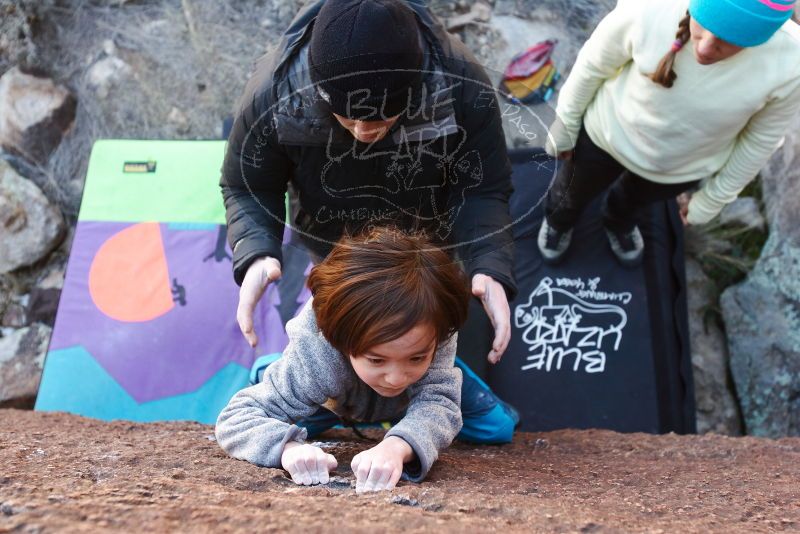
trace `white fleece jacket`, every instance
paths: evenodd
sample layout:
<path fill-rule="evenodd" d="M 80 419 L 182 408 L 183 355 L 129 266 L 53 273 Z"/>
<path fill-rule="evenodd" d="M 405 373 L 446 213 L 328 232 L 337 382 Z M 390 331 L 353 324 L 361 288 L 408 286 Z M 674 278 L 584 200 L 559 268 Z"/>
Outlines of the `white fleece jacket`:
<path fill-rule="evenodd" d="M 763 45 L 744 49 L 736 55 L 712 65 L 700 65 L 694 58 L 691 41 L 678 52 L 674 67 L 678 80 L 668 89 L 648 79 L 674 40 L 679 21 L 686 13 L 689 0 L 619 0 L 617 7 L 603 19 L 581 50 L 570 74 L 561 89 L 556 111 L 558 118 L 545 148 L 552 155 L 573 148 L 582 122 L 591 140 L 632 172 L 655 182 L 673 184 L 703 179 L 703 186 L 693 196 L 689 209 L 689 222 L 696 225 L 708 222 L 754 178 L 780 144 L 793 115 L 800 109 L 800 26 L 790 19 Z"/>

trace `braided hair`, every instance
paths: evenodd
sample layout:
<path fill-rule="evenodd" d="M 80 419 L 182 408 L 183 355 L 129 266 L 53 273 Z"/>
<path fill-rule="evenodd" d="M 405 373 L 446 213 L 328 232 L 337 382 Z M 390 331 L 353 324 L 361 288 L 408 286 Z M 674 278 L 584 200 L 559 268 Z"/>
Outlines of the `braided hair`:
<path fill-rule="evenodd" d="M 676 39 L 673 43 L 670 50 L 661 60 L 656 70 L 650 77 L 653 81 L 667 88 L 671 88 L 677 76 L 673 69 L 674 62 L 677 52 L 690 40 L 690 23 L 691 17 L 687 9 L 686 15 L 681 20 L 676 35 Z"/>

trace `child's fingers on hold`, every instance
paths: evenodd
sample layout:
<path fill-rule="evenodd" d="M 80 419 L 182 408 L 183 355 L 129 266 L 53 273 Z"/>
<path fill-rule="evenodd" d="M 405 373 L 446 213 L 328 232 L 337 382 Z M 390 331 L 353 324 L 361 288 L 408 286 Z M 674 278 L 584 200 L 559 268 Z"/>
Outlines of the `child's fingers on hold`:
<path fill-rule="evenodd" d="M 291 463 L 289 467 L 289 472 L 293 479 L 297 484 L 303 484 L 303 480 L 304 476 L 303 472 L 304 466 L 301 466 L 296 460 Z"/>
<path fill-rule="evenodd" d="M 361 493 L 364 491 L 365 479 L 358 476 L 357 472 L 356 474 L 356 491 L 357 493 Z"/>
<path fill-rule="evenodd" d="M 310 473 L 314 473 L 317 471 L 317 467 L 316 454 L 312 451 L 308 451 L 308 453 L 303 456 L 302 460 L 305 465 L 305 470 Z"/>
<path fill-rule="evenodd" d="M 361 461 L 362 456 L 360 452 L 359 454 L 355 455 L 351 462 L 351 470 L 357 477 L 357 471 Z"/>
<path fill-rule="evenodd" d="M 317 473 L 317 478 L 320 483 L 324 484 L 328 482 L 329 478 L 329 474 L 328 461 L 327 454 L 320 450 L 319 450 L 316 457 Z"/>
<path fill-rule="evenodd" d="M 320 460 L 319 455 L 315 450 L 314 452 L 307 461 L 307 468 L 311 478 L 311 482 L 313 485 L 321 482 L 320 472 L 325 471 L 325 463 L 318 461 Z"/>
<path fill-rule="evenodd" d="M 365 486 L 370 470 L 370 462 L 367 460 L 360 462 L 357 469 L 353 471 L 355 473 L 357 482 L 356 489 L 358 493 L 365 491 Z"/>
<path fill-rule="evenodd" d="M 299 469 L 299 468 L 296 464 L 289 472 L 292 477 L 293 481 L 297 484 L 301 485 L 305 484 L 305 477 L 303 471 Z"/>
<path fill-rule="evenodd" d="M 390 489 L 394 485 L 390 483 L 395 470 L 393 466 L 390 462 L 386 462 L 381 470 L 381 474 L 379 480 L 377 481 L 375 489 L 380 490 Z"/>
<path fill-rule="evenodd" d="M 387 489 L 393 489 L 396 485 L 400 479 L 402 475 L 402 468 L 394 468 L 391 474 L 388 485 L 387 484 Z"/>
<path fill-rule="evenodd" d="M 330 454 L 326 454 L 326 459 L 329 472 L 330 470 L 334 470 L 338 466 L 338 462 L 334 456 Z"/>
<path fill-rule="evenodd" d="M 383 479 L 384 471 L 386 466 L 373 464 L 367 477 L 364 487 L 364 491 L 373 491 L 381 489 L 381 482 Z"/>
<path fill-rule="evenodd" d="M 356 470 L 354 470 L 358 480 L 366 481 L 370 472 L 371 468 L 371 463 L 368 461 L 361 461 L 358 466 Z"/>

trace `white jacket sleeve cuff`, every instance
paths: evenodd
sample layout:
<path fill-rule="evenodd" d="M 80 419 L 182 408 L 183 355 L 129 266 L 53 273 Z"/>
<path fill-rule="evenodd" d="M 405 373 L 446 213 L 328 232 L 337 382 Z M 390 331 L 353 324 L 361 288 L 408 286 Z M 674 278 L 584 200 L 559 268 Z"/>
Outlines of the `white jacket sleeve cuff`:
<path fill-rule="evenodd" d="M 550 125 L 549 132 L 545 145 L 545 150 L 550 156 L 555 157 L 562 152 L 574 149 L 581 126 L 580 122 L 576 125 L 566 125 L 559 117 Z"/>
<path fill-rule="evenodd" d="M 706 195 L 703 188 L 693 194 L 688 207 L 688 212 L 687 219 L 690 225 L 697 225 L 706 224 L 719 214 L 722 209 L 724 208 L 725 204 L 713 200 Z"/>

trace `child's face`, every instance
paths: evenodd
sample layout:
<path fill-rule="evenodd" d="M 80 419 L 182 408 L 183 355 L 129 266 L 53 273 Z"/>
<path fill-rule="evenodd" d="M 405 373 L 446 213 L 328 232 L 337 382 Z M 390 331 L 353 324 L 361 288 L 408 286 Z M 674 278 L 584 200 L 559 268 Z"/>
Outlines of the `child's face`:
<path fill-rule="evenodd" d="M 362 354 L 350 356 L 351 363 L 358 377 L 380 395 L 386 397 L 394 397 L 400 395 L 407 387 L 421 379 L 430 366 L 436 346 L 433 328 L 428 325 L 417 325 L 399 338 L 370 348 Z"/>
<path fill-rule="evenodd" d="M 698 63 L 702 65 L 710 65 L 728 58 L 740 52 L 743 48 L 720 39 L 708 30 L 703 27 L 692 18 L 690 21 L 690 27 L 691 41 L 695 57 Z"/>

